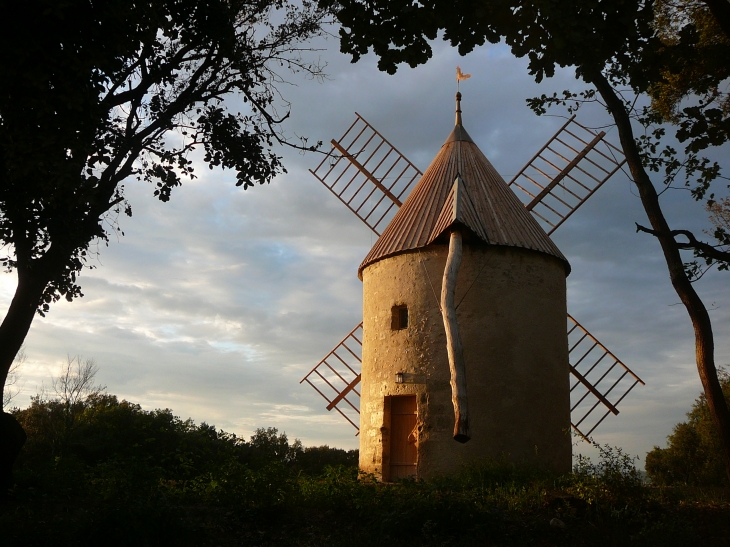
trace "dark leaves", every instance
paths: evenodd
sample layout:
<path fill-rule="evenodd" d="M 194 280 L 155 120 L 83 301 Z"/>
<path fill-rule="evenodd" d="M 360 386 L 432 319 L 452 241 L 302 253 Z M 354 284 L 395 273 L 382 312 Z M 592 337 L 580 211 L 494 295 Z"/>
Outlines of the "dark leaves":
<path fill-rule="evenodd" d="M 268 183 L 282 168 L 279 157 L 265 150 L 267 136 L 253 122 L 251 118 L 227 113 L 221 108 L 209 107 L 199 118 L 200 127 L 205 137 L 205 160 L 211 168 L 219 166 L 237 171 L 237 186 L 251 187 L 256 183 Z"/>
<path fill-rule="evenodd" d="M 282 168 L 279 157 L 269 151 L 274 140 L 281 141 L 279 122 L 270 113 L 276 92 L 272 82 L 281 81 L 269 65 L 278 64 L 319 75 L 319 67 L 300 61 L 301 42 L 319 32 L 323 13 L 304 1 L 295 6 L 281 0 L 152 0 L 148 2 L 67 0 L 29 0 L 18 5 L 15 14 L 0 22 L 0 242 L 13 250 L 3 266 L 43 275 L 48 283 L 38 308 L 44 314 L 58 298 L 72 299 L 81 295 L 74 278 L 86 262 L 90 242 L 107 239 L 109 228 L 121 234 L 117 221 L 119 211 L 132 215 L 121 183 L 130 176 L 150 182 L 158 199 L 168 201 L 173 189 L 195 176 L 189 156 L 194 147 L 204 146 L 208 165 L 238 170 L 237 184 L 245 187 L 270 181 Z M 229 114 L 223 99 L 238 92 L 251 108 L 245 115 Z"/>

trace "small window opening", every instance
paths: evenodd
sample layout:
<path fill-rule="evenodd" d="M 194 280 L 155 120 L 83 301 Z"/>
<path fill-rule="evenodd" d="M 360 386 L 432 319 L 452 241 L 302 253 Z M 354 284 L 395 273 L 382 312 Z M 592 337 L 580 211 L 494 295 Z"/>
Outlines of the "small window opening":
<path fill-rule="evenodd" d="M 400 330 L 408 328 L 408 309 L 406 305 L 400 305 L 398 306 L 393 306 L 392 311 L 392 322 L 391 326 L 392 330 Z"/>

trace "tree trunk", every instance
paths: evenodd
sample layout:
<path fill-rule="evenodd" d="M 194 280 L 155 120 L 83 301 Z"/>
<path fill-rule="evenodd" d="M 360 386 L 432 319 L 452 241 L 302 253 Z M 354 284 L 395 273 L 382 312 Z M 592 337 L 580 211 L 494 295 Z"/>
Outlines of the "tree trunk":
<path fill-rule="evenodd" d="M 643 166 L 634 138 L 629 116 L 623 103 L 605 77 L 601 73 L 592 75 L 591 79 L 607 106 L 617 125 L 622 147 L 647 216 L 661 246 L 668 267 L 671 283 L 689 315 L 695 332 L 696 363 L 708 405 L 718 432 L 727 474 L 730 479 L 730 412 L 724 398 L 714 362 L 714 341 L 710 317 L 702 301 L 687 277 L 677 243 L 670 233 L 670 229 L 661 209 L 657 192 Z"/>
<path fill-rule="evenodd" d="M 6 315 L 0 327 L 0 380 L 4 388 L 10 368 L 28 333 L 42 295 L 46 285 L 46 281 L 41 281 L 22 270 L 18 270 L 18 284 L 13 298 Z"/>
<path fill-rule="evenodd" d="M 14 296 L 7 313 L 0 327 L 0 377 L 4 391 L 9 370 L 29 330 L 41 297 L 46 285 L 46 281 L 40 281 L 27 273 L 27 270 L 18 270 L 18 285 Z M 3 412 L 0 416 L 0 496 L 4 496 L 12 483 L 12 466 L 26 440 L 25 433 L 14 417 Z"/>
<path fill-rule="evenodd" d="M 470 436 L 465 371 L 465 366 L 455 307 L 455 291 L 457 278 L 462 255 L 462 237 L 459 231 L 453 230 L 450 235 L 449 250 L 442 283 L 441 308 L 447 340 L 447 350 L 451 377 L 450 381 L 455 418 L 454 433 L 454 439 L 459 442 L 464 443 L 470 440 Z"/>
<path fill-rule="evenodd" d="M 26 435 L 22 427 L 12 415 L 0 411 L 0 500 L 6 497 L 9 489 L 13 486 L 12 473 L 12 467 L 26 440 Z"/>

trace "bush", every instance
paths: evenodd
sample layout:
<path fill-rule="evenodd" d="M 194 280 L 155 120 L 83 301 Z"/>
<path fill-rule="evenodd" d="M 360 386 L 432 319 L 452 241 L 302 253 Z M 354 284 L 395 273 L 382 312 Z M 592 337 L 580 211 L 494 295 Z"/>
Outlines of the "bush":
<path fill-rule="evenodd" d="M 327 447 L 305 447 L 274 428 L 261 428 L 247 441 L 208 425 L 180 419 L 169 410 L 143 411 L 139 405 L 98 393 L 69 407 L 37 398 L 29 408 L 15 413 L 29 430 L 29 443 L 21 456 L 12 501 L 0 508 L 0 530 L 4 530 L 3 546 L 64 545 L 234 545 L 363 547 L 380 544 L 429 547 L 438 545 L 561 546 L 685 545 L 696 539 L 713 546 L 730 536 L 726 501 L 698 514 L 700 506 L 679 502 L 643 484 L 632 458 L 618 449 L 603 446 L 598 464 L 580 457 L 573 474 L 562 476 L 505 461 L 488 461 L 464 467 L 460 473 L 427 481 L 404 480 L 389 484 L 378 483 L 372 476 L 357 474 L 357 452 Z M 73 421 L 64 412 L 74 411 Z"/>
<path fill-rule="evenodd" d="M 347 468 L 357 468 L 359 461 L 359 450 L 346 450 L 335 448 L 331 448 L 327 445 L 313 447 L 306 447 L 297 454 L 296 459 L 296 466 L 303 472 L 309 475 L 319 475 L 325 472 L 326 467 L 336 467 L 341 466 Z"/>
<path fill-rule="evenodd" d="M 28 408 L 14 411 L 14 415 L 27 432 L 28 440 L 16 463 L 17 476 L 27 485 L 58 484 L 57 492 L 67 491 L 70 485 L 79 490 L 91 485 L 95 494 L 104 499 L 163 488 L 167 495 L 184 493 L 184 497 L 197 496 L 212 502 L 239 497 L 242 504 L 256 497 L 266 506 L 278 498 L 277 490 L 287 490 L 287 481 L 299 474 L 319 475 L 329 466 L 344 465 L 354 469 L 357 465 L 358 452 L 326 447 L 303 447 L 299 439 L 290 444 L 286 435 L 275 428 L 258 428 L 248 442 L 205 423 L 197 425 L 191 420 L 182 420 L 169 409 L 145 411 L 138 405 L 105 393 L 95 393 L 71 404 L 35 397 Z"/>
<path fill-rule="evenodd" d="M 683 484 L 695 486 L 728 485 L 728 480 L 721 452 L 719 438 L 703 393 L 696 400 L 687 416 L 688 420 L 674 426 L 672 434 L 668 436 L 668 448 L 655 447 L 646 457 L 646 472 L 654 485 L 670 485 Z M 719 375 L 726 403 L 730 407 L 730 374 L 721 368 Z"/>
<path fill-rule="evenodd" d="M 636 458 L 624 453 L 622 449 L 606 445 L 602 446 L 596 445 L 600 453 L 600 459 L 598 463 L 593 463 L 588 457 L 578 456 L 578 460 L 571 478 L 571 484 L 568 490 L 577 498 L 584 501 L 590 506 L 603 511 L 613 511 L 620 510 L 629 505 L 636 507 L 641 505 L 644 497 L 642 476 L 635 466 Z"/>

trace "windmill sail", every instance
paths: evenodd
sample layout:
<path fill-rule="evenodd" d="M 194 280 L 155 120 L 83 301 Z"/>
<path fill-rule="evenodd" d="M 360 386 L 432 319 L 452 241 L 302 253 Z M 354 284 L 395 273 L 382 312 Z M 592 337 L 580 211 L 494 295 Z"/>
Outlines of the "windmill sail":
<path fill-rule="evenodd" d="M 422 172 L 392 145 L 363 118 L 356 112 L 356 120 L 339 140 L 331 140 L 332 149 L 311 173 L 321 182 L 361 220 L 379 236 L 407 196 L 416 181 L 422 176 Z"/>
<path fill-rule="evenodd" d="M 590 441 L 590 436 L 609 414 L 619 414 L 617 406 L 637 384 L 645 385 L 643 381 L 578 322 L 568 314 L 569 365 L 571 377 L 571 426 L 585 440 Z M 359 416 L 359 393 L 356 389 L 361 379 L 360 370 L 362 351 L 362 322 L 300 381 L 309 383 L 328 403 L 327 410 L 336 409 L 359 432 L 359 428 L 352 414 L 353 409 Z"/>
<path fill-rule="evenodd" d="M 604 140 L 605 132 L 596 133 L 576 122 L 573 115 L 510 182 L 510 187 L 521 190 L 522 202 L 550 235 L 626 162 L 620 150 Z M 334 194 L 379 237 L 423 173 L 356 112 L 357 118 L 339 141 L 332 140 L 332 150 L 311 173 Z M 618 414 L 617 406 L 636 385 L 645 383 L 574 319 L 569 314 L 567 325 L 571 382 L 571 423 L 577 433 L 586 440 L 609 414 Z M 359 432 L 359 393 L 362 347 L 362 322 L 300 381 L 309 383 L 327 402 L 327 411 L 336 410 Z"/>
<path fill-rule="evenodd" d="M 549 235 L 553 232 L 594 193 L 626 162 L 621 151 L 604 139 L 605 132 L 596 133 L 575 121 L 574 114 L 561 128 L 521 170 L 510 182 L 509 186 L 522 192 L 517 192 L 527 209 L 531 211 Z"/>
<path fill-rule="evenodd" d="M 637 384 L 645 385 L 643 381 L 571 316 L 568 314 L 568 334 L 571 380 L 571 419 L 573 428 L 583 439 L 588 440 L 592 433 L 610 413 L 618 414 L 617 406 Z"/>
<path fill-rule="evenodd" d="M 357 388 L 360 381 L 360 376 L 362 353 L 362 321 L 302 379 L 299 384 L 306 382 L 320 394 L 328 403 L 326 407 L 328 411 L 335 410 L 359 431 L 359 400 L 360 394 Z"/>

